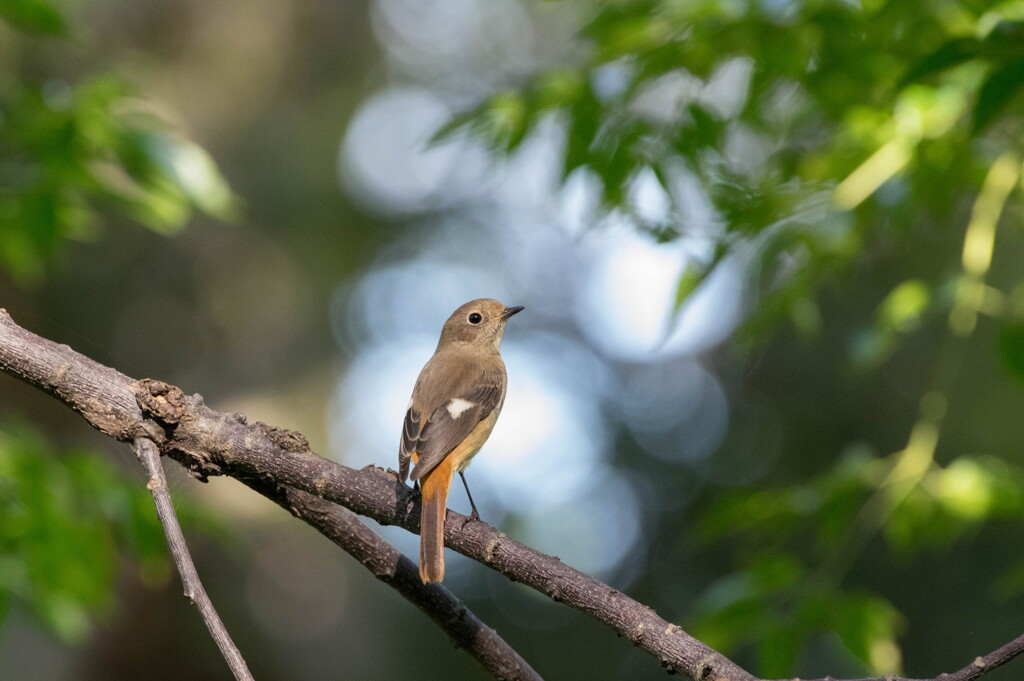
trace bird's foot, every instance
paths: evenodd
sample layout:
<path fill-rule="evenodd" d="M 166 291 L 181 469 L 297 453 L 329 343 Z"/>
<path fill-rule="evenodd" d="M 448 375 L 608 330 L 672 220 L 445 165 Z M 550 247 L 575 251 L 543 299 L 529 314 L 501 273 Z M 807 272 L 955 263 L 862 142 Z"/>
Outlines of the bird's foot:
<path fill-rule="evenodd" d="M 476 508 L 474 507 L 469 515 L 464 519 L 462 527 L 463 529 L 468 525 L 473 522 L 480 522 L 481 520 L 480 516 Z"/>

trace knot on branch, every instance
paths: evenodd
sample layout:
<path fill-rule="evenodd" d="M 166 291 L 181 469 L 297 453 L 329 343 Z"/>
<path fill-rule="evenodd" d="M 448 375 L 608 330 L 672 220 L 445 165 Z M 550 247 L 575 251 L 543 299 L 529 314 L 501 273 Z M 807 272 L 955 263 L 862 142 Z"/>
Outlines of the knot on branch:
<path fill-rule="evenodd" d="M 556 582 L 548 585 L 545 591 L 552 600 L 557 603 L 563 601 L 563 588 Z"/>
<path fill-rule="evenodd" d="M 666 658 L 661 658 L 660 663 L 661 667 L 666 670 L 669 675 L 673 675 L 677 674 L 679 670 L 676 664 Z"/>
<path fill-rule="evenodd" d="M 223 471 L 220 465 L 213 461 L 209 452 L 200 447 L 191 446 L 176 435 L 178 425 L 189 418 L 190 413 L 203 406 L 202 397 L 198 395 L 188 396 L 178 387 L 155 379 L 142 379 L 131 385 L 137 403 L 147 419 L 141 426 L 144 434 L 158 444 L 162 452 L 179 462 L 193 477 L 202 482 L 207 482 L 210 476 L 220 475 Z"/>
<path fill-rule="evenodd" d="M 717 653 L 711 652 L 699 661 L 694 676 L 695 681 L 707 681 L 712 678 L 715 671 L 715 666 L 718 657 Z"/>
<path fill-rule="evenodd" d="M 494 562 L 497 550 L 501 547 L 503 540 L 508 536 L 501 532 L 497 532 L 487 543 L 484 549 L 484 560 L 485 564 L 490 565 Z"/>
<path fill-rule="evenodd" d="M 134 386 L 134 391 L 138 405 L 144 413 L 165 424 L 177 424 L 186 413 L 187 399 L 183 391 L 178 387 L 153 379 L 146 379 L 139 380 Z"/>
<path fill-rule="evenodd" d="M 645 622 L 640 622 L 627 633 L 627 638 L 636 646 L 640 646 L 645 632 Z"/>
<path fill-rule="evenodd" d="M 271 426 L 261 422 L 257 422 L 251 426 L 252 429 L 272 442 L 283 450 L 294 453 L 310 453 L 309 443 L 306 437 L 300 432 L 274 426 Z"/>
<path fill-rule="evenodd" d="M 177 448 L 172 448 L 166 453 L 186 469 L 191 476 L 200 482 L 205 483 L 209 481 L 209 477 L 222 475 L 224 471 L 222 467 L 210 459 L 209 455 L 204 452 L 186 452 Z"/>

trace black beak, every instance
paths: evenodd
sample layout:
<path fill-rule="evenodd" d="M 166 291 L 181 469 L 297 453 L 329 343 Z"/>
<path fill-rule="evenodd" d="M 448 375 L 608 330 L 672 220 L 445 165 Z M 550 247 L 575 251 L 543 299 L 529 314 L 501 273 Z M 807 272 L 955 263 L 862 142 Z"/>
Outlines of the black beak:
<path fill-rule="evenodd" d="M 525 309 L 524 306 L 515 306 L 511 307 L 507 307 L 501 315 L 501 318 L 506 320 L 512 316 Z"/>

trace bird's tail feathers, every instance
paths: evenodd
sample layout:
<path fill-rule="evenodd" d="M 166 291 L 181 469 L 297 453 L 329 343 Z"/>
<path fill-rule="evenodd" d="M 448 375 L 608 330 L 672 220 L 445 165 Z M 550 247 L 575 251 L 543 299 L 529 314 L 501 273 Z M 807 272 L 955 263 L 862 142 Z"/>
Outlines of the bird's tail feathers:
<path fill-rule="evenodd" d="M 454 472 L 453 464 L 448 456 L 435 469 L 421 479 L 420 576 L 424 584 L 442 581 L 444 576 L 443 535 L 447 499 Z"/>

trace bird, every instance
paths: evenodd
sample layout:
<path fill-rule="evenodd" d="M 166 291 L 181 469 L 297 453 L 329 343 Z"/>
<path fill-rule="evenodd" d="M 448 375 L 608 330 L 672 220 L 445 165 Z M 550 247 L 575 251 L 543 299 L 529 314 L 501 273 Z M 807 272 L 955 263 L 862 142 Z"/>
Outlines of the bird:
<path fill-rule="evenodd" d="M 399 479 L 404 484 L 408 478 L 419 484 L 421 500 L 419 573 L 423 584 L 438 582 L 444 579 L 443 532 L 447 498 L 456 471 L 460 475 L 472 508 L 471 520 L 480 520 L 463 471 L 488 438 L 503 407 L 507 385 L 506 369 L 500 354 L 500 346 L 507 322 L 514 315 L 523 310 L 523 306 L 507 307 L 496 299 L 483 298 L 467 302 L 454 311 L 443 326 L 438 344 L 433 355 L 421 370 L 405 415 L 399 450 Z"/>

